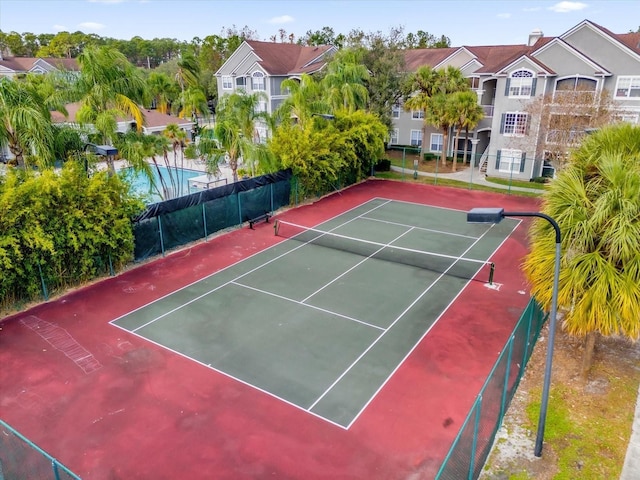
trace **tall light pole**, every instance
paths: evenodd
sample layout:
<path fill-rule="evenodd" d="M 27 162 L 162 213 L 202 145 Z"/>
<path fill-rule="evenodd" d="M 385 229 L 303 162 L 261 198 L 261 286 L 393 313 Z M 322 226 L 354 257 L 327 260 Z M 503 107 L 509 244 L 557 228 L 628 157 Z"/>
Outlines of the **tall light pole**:
<path fill-rule="evenodd" d="M 474 223 L 498 223 L 505 217 L 538 217 L 547 220 L 553 227 L 555 231 L 555 260 L 549 332 L 543 388 L 539 420 L 534 452 L 535 456 L 539 457 L 542 455 L 543 443 L 550 386 L 557 313 L 557 303 L 559 280 L 560 264 L 561 242 L 561 231 L 556 221 L 551 217 L 545 214 L 537 212 L 505 212 L 503 208 L 474 208 L 467 213 L 467 222 Z"/>

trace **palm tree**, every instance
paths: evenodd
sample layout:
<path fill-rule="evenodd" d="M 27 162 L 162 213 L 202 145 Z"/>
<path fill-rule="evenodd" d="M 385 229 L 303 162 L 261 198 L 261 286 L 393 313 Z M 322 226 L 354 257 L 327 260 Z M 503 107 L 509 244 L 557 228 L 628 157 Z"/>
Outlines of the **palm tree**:
<path fill-rule="evenodd" d="M 366 88 L 365 83 L 369 76 L 367 69 L 363 64 L 354 62 L 346 57 L 342 57 L 329 63 L 327 73 L 322 80 L 322 84 L 325 90 L 329 102 L 332 106 L 334 111 L 343 110 L 350 113 L 358 109 L 365 108 L 368 101 L 368 92 Z"/>
<path fill-rule="evenodd" d="M 182 196 L 182 191 L 184 172 L 184 151 L 186 144 L 186 132 L 179 128 L 178 124 L 168 124 L 161 134 L 169 140 L 173 151 L 173 164 L 167 161 L 169 156 L 165 155 L 165 162 L 167 166 L 169 178 L 174 188 L 174 196 Z M 178 154 L 180 161 L 180 166 L 178 166 Z"/>
<path fill-rule="evenodd" d="M 454 160 L 452 170 L 455 171 L 457 163 L 457 149 L 460 132 L 465 129 L 465 145 L 463 157 L 463 165 L 465 165 L 467 160 L 467 155 L 466 140 L 468 137 L 469 130 L 475 128 L 480 121 L 484 116 L 484 112 L 482 108 L 478 103 L 478 98 L 476 93 L 471 91 L 462 91 L 451 94 L 449 106 L 452 115 L 455 119 L 454 124 L 457 128 L 454 144 Z"/>
<path fill-rule="evenodd" d="M 640 336 L 640 257 L 637 252 L 640 238 L 640 128 L 624 124 L 604 128 L 585 139 L 581 146 L 571 154 L 567 167 L 560 172 L 545 194 L 542 211 L 556 220 L 562 232 L 562 256 L 558 295 L 558 307 L 564 311 L 564 326 L 570 334 L 585 338 L 583 373 L 590 367 L 597 335 L 624 335 L 636 341 Z M 554 233 L 547 221 L 534 224 L 531 230 L 532 248 L 524 263 L 524 270 L 532 286 L 532 292 L 544 306 L 550 307 L 552 291 L 552 276 L 548 273 L 554 269 L 555 253 Z"/>
<path fill-rule="evenodd" d="M 203 115 L 207 115 L 209 111 L 206 96 L 200 88 L 196 87 L 188 87 L 182 94 L 180 99 L 178 116 L 181 118 L 195 118 L 198 114 Z"/>
<path fill-rule="evenodd" d="M 300 128 L 304 128 L 306 122 L 310 119 L 313 114 L 329 113 L 331 109 L 330 105 L 325 101 L 321 85 L 311 76 L 307 74 L 302 74 L 300 80 L 289 78 L 282 82 L 282 89 L 288 89 L 290 94 L 281 104 L 275 113 L 275 117 L 284 122 L 294 121 Z"/>
<path fill-rule="evenodd" d="M 431 99 L 436 92 L 438 74 L 431 66 L 420 66 L 416 72 L 408 77 L 407 81 L 403 87 L 404 105 L 404 110 L 409 111 L 413 110 L 426 113 L 430 107 Z M 424 139 L 427 125 L 426 116 L 422 126 L 422 134 Z M 423 141 L 421 147 L 421 154 L 424 153 L 424 146 L 425 142 Z"/>
<path fill-rule="evenodd" d="M 231 94 L 222 98 L 218 107 L 216 124 L 214 128 L 215 136 L 223 150 L 227 153 L 234 181 L 238 179 L 237 172 L 238 164 L 240 159 L 249 164 L 253 173 L 255 173 L 256 166 L 260 164 L 261 159 L 266 159 L 268 154 L 266 146 L 262 144 L 262 140 L 259 136 L 257 128 L 261 122 L 268 123 L 268 114 L 264 111 L 259 110 L 259 103 L 265 98 L 263 92 L 258 92 L 251 94 L 243 92 Z"/>
<path fill-rule="evenodd" d="M 39 166 L 49 165 L 53 157 L 53 136 L 50 113 L 43 99 L 34 88 L 20 81 L 13 81 L 7 78 L 0 78 L 0 147 L 7 146 L 14 157 L 18 167 L 23 168 L 29 164 L 31 158 Z"/>
<path fill-rule="evenodd" d="M 444 69 L 435 70 L 428 66 L 419 68 L 414 74 L 410 76 L 404 88 L 405 102 L 404 106 L 405 110 L 422 110 L 425 114 L 425 124 L 423 128 L 423 139 L 427 124 L 431 124 L 443 132 L 443 146 L 441 154 L 441 162 L 445 167 L 447 154 L 449 133 L 451 126 L 455 124 L 455 115 L 451 112 L 449 95 L 459 91 L 464 91 L 469 89 L 467 81 L 459 69 L 449 66 Z"/>
<path fill-rule="evenodd" d="M 176 86 L 167 74 L 156 72 L 150 72 L 147 82 L 150 94 L 156 105 L 158 112 L 165 114 L 169 111 L 170 106 L 176 95 Z"/>
<path fill-rule="evenodd" d="M 139 70 L 132 66 L 123 54 L 113 48 L 105 47 L 87 47 L 78 58 L 80 73 L 76 86 L 81 99 L 81 105 L 76 116 L 77 120 L 82 124 L 92 124 L 97 131 L 102 143 L 109 144 L 113 142 L 117 126 L 118 118 L 133 118 L 139 131 L 144 123 L 144 116 L 139 106 L 143 103 L 147 92 L 145 82 Z M 114 171 L 112 160 L 107 159 L 110 171 Z"/>

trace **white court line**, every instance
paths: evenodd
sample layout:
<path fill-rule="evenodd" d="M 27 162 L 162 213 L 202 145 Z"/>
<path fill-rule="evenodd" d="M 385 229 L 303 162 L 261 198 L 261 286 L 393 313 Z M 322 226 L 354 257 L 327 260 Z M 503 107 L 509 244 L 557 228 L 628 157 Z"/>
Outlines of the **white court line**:
<path fill-rule="evenodd" d="M 131 333 L 139 338 L 150 342 L 156 345 L 183 357 L 189 359 L 218 373 L 268 395 L 300 410 L 340 428 L 344 430 L 348 430 L 382 389 L 393 375 L 400 367 L 440 318 L 449 307 L 445 308 L 441 314 L 436 320 L 416 343 L 403 359 L 396 367 L 353 419 L 347 426 L 342 425 L 333 421 L 328 418 L 313 412 L 308 409 L 287 400 L 248 382 L 233 376 L 228 373 L 213 367 L 205 363 L 173 349 L 163 344 L 156 342 L 145 336 L 123 327 L 119 325 L 115 324 L 116 321 L 134 312 L 163 299 L 173 294 L 209 278 L 238 264 L 237 263 L 228 266 L 218 271 L 214 272 L 179 289 L 165 295 L 155 300 L 133 310 L 109 322 L 123 331 Z M 385 202 L 373 208 L 368 211 L 345 222 L 326 232 L 330 232 L 359 218 L 365 218 L 364 215 L 391 202 L 406 203 L 431 208 L 436 208 L 457 211 L 463 211 L 444 207 L 437 207 L 432 205 L 396 200 L 392 200 L 376 197 L 338 214 L 331 218 L 319 223 L 319 225 L 329 222 L 347 213 L 363 206 L 376 200 L 382 200 Z M 243 261 L 260 254 L 270 249 L 280 245 L 280 243 L 252 255 L 243 260 Z M 291 250 L 282 255 L 283 256 L 305 245 L 304 244 Z M 494 252 L 498 250 L 503 243 L 508 239 L 510 235 L 508 235 Z M 414 304 L 419 300 L 420 296 L 408 308 L 401 316 Z M 239 278 L 252 272 L 248 272 L 236 278 Z M 460 295 L 464 289 L 463 287 L 456 297 Z M 275 259 L 264 264 L 272 263 Z M 223 285 L 213 290 L 214 291 L 225 285 Z M 381 327 L 372 326 L 376 329 Z M 320 399 L 313 403 L 317 404 Z M 261 268 L 260 266 L 253 270 Z M 391 328 L 392 324 L 387 328 Z M 455 298 L 450 304 L 455 301 Z M 368 350 L 373 346 L 372 344 Z M 334 385 L 338 382 L 336 381 Z"/>
<path fill-rule="evenodd" d="M 385 330 L 383 327 L 377 326 L 355 318 L 335 312 L 310 304 L 304 303 L 304 301 L 299 301 L 270 292 L 259 289 L 252 286 L 232 281 L 231 283 L 235 285 L 255 291 L 264 294 L 278 298 L 293 303 L 300 305 L 339 317 L 374 328 L 378 330 Z"/>
<path fill-rule="evenodd" d="M 461 234 L 454 233 L 445 231 L 432 229 L 428 228 L 420 227 L 394 222 L 382 220 L 370 217 L 366 217 L 362 216 L 361 219 L 383 223 L 393 225 L 425 231 L 441 234 L 466 238 L 470 239 L 474 239 L 478 238 L 478 237 Z"/>
<path fill-rule="evenodd" d="M 270 260 L 238 276 L 233 279 L 198 296 L 180 305 L 149 321 L 143 324 L 130 331 L 135 332 L 193 303 L 229 284 L 236 281 L 293 252 L 307 245 L 310 242 L 305 242 Z M 345 222 L 326 232 L 328 233 L 349 223 L 354 221 L 361 216 L 366 214 L 392 201 L 388 199 L 388 201 L 371 209 L 368 211 Z M 110 322 L 112 323 L 119 319 L 117 319 Z M 190 285 L 196 284 L 195 282 Z"/>
<path fill-rule="evenodd" d="M 443 315 L 464 291 L 469 284 L 473 279 L 471 278 L 442 311 L 421 337 L 417 340 L 413 347 L 412 347 L 379 387 L 358 413 L 346 427 L 347 431 L 351 427 L 369 405 L 397 371 L 427 335 L 430 331 L 438 322 Z M 511 231 L 494 250 L 490 256 L 489 254 L 488 261 L 495 254 L 510 237 L 513 232 L 523 221 L 519 219 Z M 488 228 L 486 233 L 496 225 L 492 224 Z"/>
<path fill-rule="evenodd" d="M 344 272 L 340 275 L 329 282 L 302 300 L 302 302 L 305 302 L 347 274 L 383 250 L 388 247 L 393 246 L 392 243 L 398 240 L 405 235 L 412 231 L 412 228 L 410 228 L 394 239 L 390 242 L 382 246 L 377 250 L 373 253 L 356 264 Z"/>
<path fill-rule="evenodd" d="M 329 423 L 346 431 L 347 427 L 333 421 L 328 418 L 310 411 L 305 408 L 275 394 L 271 392 L 230 374 L 211 365 L 199 360 L 179 351 L 173 349 L 164 344 L 155 341 L 145 336 L 115 324 L 112 325 L 139 338 L 171 352 L 186 359 L 190 360 L 207 368 L 216 372 L 221 375 L 231 379 L 256 390 L 273 398 L 281 401 L 288 405 Z"/>
<path fill-rule="evenodd" d="M 237 262 L 212 273 L 200 279 L 194 281 L 184 286 L 155 299 L 120 316 L 110 321 L 109 323 L 113 324 L 122 318 L 127 316 L 135 312 L 160 301 L 172 295 L 210 278 L 218 274 L 236 266 L 239 262 Z M 375 197 L 340 213 L 316 225 L 329 222 L 345 214 L 362 207 L 369 203 L 377 200 L 384 201 L 384 203 L 362 214 L 364 215 L 386 204 L 395 201 L 378 197 Z M 257 252 L 241 260 L 241 262 L 249 259 L 281 245 L 284 242 L 280 242 L 265 249 Z M 351 221 L 356 219 L 360 216 L 357 216 L 350 220 Z"/>
<path fill-rule="evenodd" d="M 358 363 L 386 334 L 413 306 L 437 284 L 440 279 L 444 277 L 451 268 L 470 250 L 493 228 L 494 224 L 492 224 L 489 228 L 468 247 L 457 260 L 453 263 L 430 284 L 401 314 L 388 326 L 386 330 L 375 339 L 368 348 L 363 351 L 354 361 L 329 387 L 308 409 L 311 410 L 339 383 L 341 379 L 355 367 Z"/>

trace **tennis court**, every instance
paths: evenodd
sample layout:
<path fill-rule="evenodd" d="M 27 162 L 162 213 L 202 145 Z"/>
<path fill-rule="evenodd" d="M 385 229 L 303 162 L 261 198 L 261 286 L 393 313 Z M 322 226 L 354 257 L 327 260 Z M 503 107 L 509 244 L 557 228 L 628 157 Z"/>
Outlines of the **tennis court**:
<path fill-rule="evenodd" d="M 276 220 L 274 230 L 286 240 L 223 270 L 185 287 L 113 321 L 115 325 L 336 425 L 348 429 L 469 281 L 483 282 L 489 287 L 490 264 L 486 262 L 519 223 L 513 219 L 491 227 L 466 223 L 466 212 L 385 199 L 375 198 L 312 228 Z"/>
<path fill-rule="evenodd" d="M 299 207 L 278 211 L 272 220 L 220 234 L 13 315 L 0 323 L 0 384 L 0 417 L 84 479 L 165 479 L 389 479 L 434 478 L 499 354 L 529 300 L 529 291 L 519 266 L 528 249 L 526 224 L 507 219 L 495 226 L 467 224 L 465 211 L 477 206 L 499 206 L 509 210 L 538 210 L 537 199 L 375 179 Z M 488 288 L 489 260 L 495 263 L 495 286 Z"/>

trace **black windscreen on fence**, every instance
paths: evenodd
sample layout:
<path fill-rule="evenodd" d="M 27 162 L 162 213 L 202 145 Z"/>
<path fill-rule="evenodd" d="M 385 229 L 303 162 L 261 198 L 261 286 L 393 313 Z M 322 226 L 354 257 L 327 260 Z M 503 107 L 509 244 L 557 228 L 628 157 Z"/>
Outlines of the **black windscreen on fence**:
<path fill-rule="evenodd" d="M 286 170 L 241 181 L 174 199 L 149 205 L 145 211 L 134 220 L 135 260 L 139 261 L 155 255 L 163 253 L 167 250 L 198 240 L 223 229 L 238 225 L 257 217 L 274 211 L 290 203 L 292 171 Z"/>

